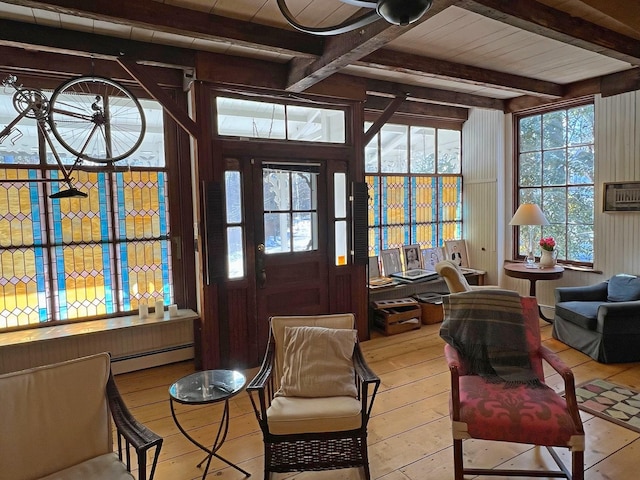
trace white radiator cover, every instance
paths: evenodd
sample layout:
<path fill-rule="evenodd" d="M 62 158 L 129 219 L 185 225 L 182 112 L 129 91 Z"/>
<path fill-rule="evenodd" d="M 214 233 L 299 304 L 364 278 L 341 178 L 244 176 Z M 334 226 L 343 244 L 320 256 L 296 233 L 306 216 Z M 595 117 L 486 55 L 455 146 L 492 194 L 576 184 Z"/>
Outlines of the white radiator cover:
<path fill-rule="evenodd" d="M 169 318 L 167 311 L 161 319 L 151 318 L 143 319 L 133 316 L 46 327 L 23 331 L 7 332 L 0 334 L 0 374 L 58 362 L 101 352 L 109 352 L 112 356 L 112 370 L 117 374 L 193 358 L 194 354 L 193 326 L 199 315 L 191 310 L 179 310 L 177 317 Z"/>

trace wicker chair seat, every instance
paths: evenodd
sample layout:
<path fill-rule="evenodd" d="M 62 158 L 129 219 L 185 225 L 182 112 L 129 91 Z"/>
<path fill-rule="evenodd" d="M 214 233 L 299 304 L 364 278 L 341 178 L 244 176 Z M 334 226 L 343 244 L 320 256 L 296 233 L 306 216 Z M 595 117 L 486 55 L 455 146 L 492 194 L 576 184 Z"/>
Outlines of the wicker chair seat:
<path fill-rule="evenodd" d="M 310 398 L 290 397 L 275 397 L 267 411 L 267 419 L 270 433 L 277 435 L 308 433 L 315 433 L 331 431 L 346 431 L 360 428 L 362 423 L 361 402 L 354 398 L 343 396 L 339 397 Z"/>

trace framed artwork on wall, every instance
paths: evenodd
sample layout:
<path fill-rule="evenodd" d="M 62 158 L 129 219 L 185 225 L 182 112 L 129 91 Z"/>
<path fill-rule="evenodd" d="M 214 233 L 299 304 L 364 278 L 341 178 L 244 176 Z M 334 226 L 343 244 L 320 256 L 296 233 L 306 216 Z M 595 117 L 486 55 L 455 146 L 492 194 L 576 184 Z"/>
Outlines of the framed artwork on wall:
<path fill-rule="evenodd" d="M 466 244 L 465 240 L 461 239 L 462 240 L 453 240 L 445 241 L 446 258 L 454 262 L 458 266 L 464 268 L 469 268 L 468 255 Z"/>
<path fill-rule="evenodd" d="M 603 212 L 636 212 L 640 211 L 640 182 L 613 182 L 609 183 L 604 183 L 603 200 Z"/>

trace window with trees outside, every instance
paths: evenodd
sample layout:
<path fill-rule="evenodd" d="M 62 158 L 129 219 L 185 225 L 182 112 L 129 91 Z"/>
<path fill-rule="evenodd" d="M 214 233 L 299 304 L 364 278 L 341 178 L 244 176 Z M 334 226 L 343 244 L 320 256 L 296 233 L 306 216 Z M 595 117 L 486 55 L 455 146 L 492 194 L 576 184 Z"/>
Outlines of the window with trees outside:
<path fill-rule="evenodd" d="M 419 244 L 421 248 L 443 247 L 445 240 L 461 239 L 462 228 L 461 132 L 457 130 L 395 124 L 386 124 L 365 148 L 365 177 L 369 191 L 368 223 L 369 227 L 369 256 L 379 255 L 381 250 L 412 244 Z M 366 123 L 365 130 L 372 124 Z"/>
<path fill-rule="evenodd" d="M 517 137 L 516 149 L 518 204 L 535 203 L 541 207 L 550 225 L 536 228 L 533 239 L 550 236 L 555 239 L 558 252 L 558 260 L 568 263 L 593 265 L 594 208 L 594 104 L 590 103 L 570 106 L 549 111 L 515 117 Z M 515 255 L 526 256 L 528 241 L 528 230 L 521 228 Z"/>
<path fill-rule="evenodd" d="M 40 181 L 61 179 L 61 173 L 33 118 L 24 118 L 0 145 L 0 329 L 24 328 L 57 322 L 109 316 L 136 310 L 140 303 L 152 303 L 161 299 L 168 305 L 173 299 L 166 168 L 165 164 L 163 114 L 159 102 L 140 99 L 147 125 L 143 143 L 131 156 L 114 164 L 115 168 L 86 162 L 74 171 L 74 187 L 87 194 L 86 198 L 49 198 L 50 194 L 62 188 L 57 181 Z M 16 113 L 12 105 L 12 92 L 0 92 L 0 126 L 8 125 Z M 55 148 L 64 164 L 72 164 L 76 159 L 56 142 Z M 49 98 L 52 91 L 43 91 Z"/>

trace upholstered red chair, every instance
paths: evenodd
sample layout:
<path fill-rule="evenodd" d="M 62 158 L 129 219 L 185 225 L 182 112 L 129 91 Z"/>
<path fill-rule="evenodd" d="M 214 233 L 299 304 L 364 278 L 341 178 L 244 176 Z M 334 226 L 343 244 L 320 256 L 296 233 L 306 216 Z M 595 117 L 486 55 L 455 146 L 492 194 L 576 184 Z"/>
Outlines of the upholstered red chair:
<path fill-rule="evenodd" d="M 451 375 L 450 415 L 452 420 L 455 480 L 462 480 L 467 475 L 559 477 L 576 480 L 583 480 L 585 436 L 576 401 L 574 378 L 570 369 L 554 354 L 541 344 L 537 303 L 534 297 L 520 297 L 517 293 L 504 290 L 482 290 L 455 294 L 445 299 L 445 317 L 440 335 L 448 342 L 445 346 L 445 356 Z M 469 438 L 546 446 L 560 470 L 511 470 L 495 468 L 467 468 L 464 463 L 463 442 Z M 508 353 L 502 352 L 497 355 L 518 357 L 518 368 L 509 368 L 510 360 L 495 368 L 497 375 L 471 372 L 481 370 L 477 361 L 470 361 L 480 344 L 485 353 L 496 348 L 492 343 L 492 337 L 509 341 Z M 543 359 L 564 379 L 565 398 L 544 384 Z M 552 447 L 566 447 L 572 451 L 571 473 Z M 461 338 L 472 338 L 470 349 L 454 340 L 456 330 Z M 509 377 L 522 369 L 531 376 Z M 520 325 L 508 324 L 515 318 L 519 318 Z M 521 335 L 521 340 L 515 339 L 514 334 Z M 526 351 L 523 357 L 518 351 Z"/>

